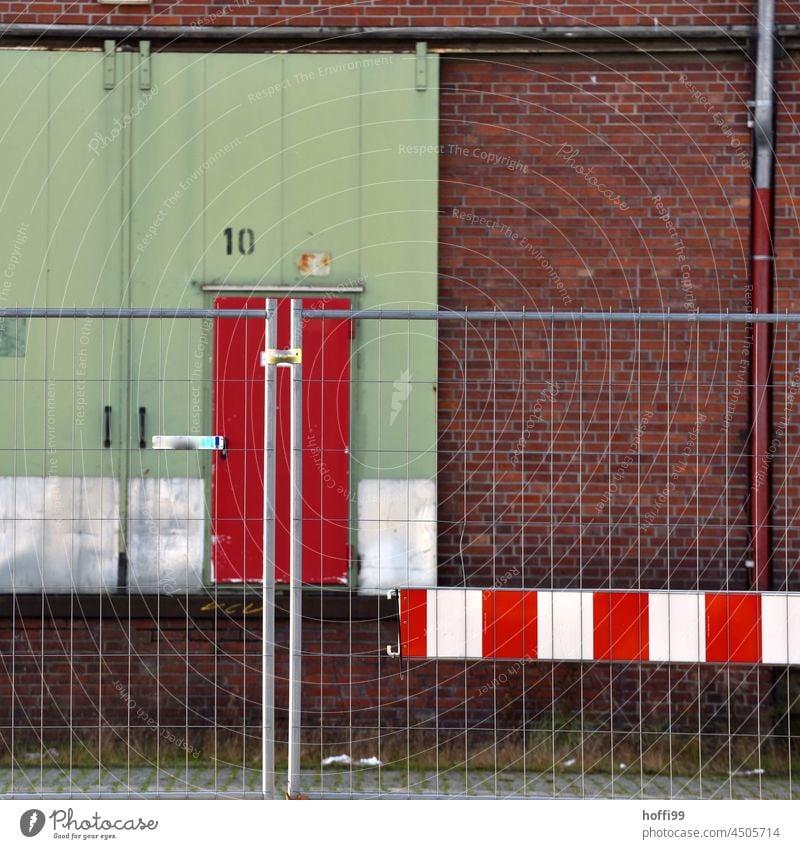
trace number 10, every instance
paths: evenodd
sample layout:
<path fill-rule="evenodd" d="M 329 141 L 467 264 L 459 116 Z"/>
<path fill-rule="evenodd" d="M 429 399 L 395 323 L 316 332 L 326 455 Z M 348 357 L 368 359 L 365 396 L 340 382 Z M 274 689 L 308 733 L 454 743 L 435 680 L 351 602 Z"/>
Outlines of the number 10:
<path fill-rule="evenodd" d="M 238 229 L 238 252 L 242 255 L 250 255 L 254 253 L 254 247 L 255 239 L 253 230 L 249 228 Z M 233 255 L 233 229 L 229 227 L 224 230 L 224 234 L 226 241 L 226 255 Z"/>

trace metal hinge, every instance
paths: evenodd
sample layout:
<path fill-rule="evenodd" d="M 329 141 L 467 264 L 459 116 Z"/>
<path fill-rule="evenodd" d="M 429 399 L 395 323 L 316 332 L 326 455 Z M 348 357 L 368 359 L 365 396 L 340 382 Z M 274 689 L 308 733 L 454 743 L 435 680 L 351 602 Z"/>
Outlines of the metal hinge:
<path fill-rule="evenodd" d="M 104 47 L 103 74 L 103 83 L 104 89 L 109 90 L 114 88 L 116 80 L 116 42 L 113 40 L 104 40 Z"/>
<path fill-rule="evenodd" d="M 261 365 L 264 366 L 268 364 L 281 365 L 288 365 L 301 364 L 302 360 L 302 350 L 298 348 L 284 349 L 286 350 L 276 349 L 269 349 L 262 353 L 261 358 Z"/>
<path fill-rule="evenodd" d="M 416 49 L 415 74 L 415 87 L 417 91 L 423 91 L 427 89 L 428 85 L 427 60 L 427 42 L 416 42 Z"/>
<path fill-rule="evenodd" d="M 150 90 L 151 86 L 151 46 L 149 41 L 141 41 L 139 44 L 139 86 L 140 90 Z"/>

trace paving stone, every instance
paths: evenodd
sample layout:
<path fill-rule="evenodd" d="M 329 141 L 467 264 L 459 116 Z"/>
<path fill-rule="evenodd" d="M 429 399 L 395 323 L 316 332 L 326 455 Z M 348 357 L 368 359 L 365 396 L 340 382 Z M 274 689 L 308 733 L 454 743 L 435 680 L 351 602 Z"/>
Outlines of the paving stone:
<path fill-rule="evenodd" d="M 591 773 L 582 776 L 578 773 L 551 771 L 539 773 L 505 771 L 450 769 L 438 773 L 429 769 L 356 768 L 352 769 L 304 771 L 301 775 L 302 785 L 313 795 L 348 797 L 446 796 L 453 798 L 531 797 L 537 798 L 710 799 L 798 799 L 797 784 L 788 777 L 704 775 L 698 776 L 641 775 L 637 772 L 614 774 Z M 0 796 L 15 793 L 60 793 L 79 796 L 83 793 L 101 793 L 123 797 L 147 792 L 180 793 L 209 792 L 232 797 L 261 790 L 261 773 L 256 769 L 227 765 L 191 764 L 177 767 L 123 766 L 99 769 L 80 768 L 72 769 L 30 767 L 0 768 Z M 277 770 L 276 787 L 286 786 L 286 772 Z"/>

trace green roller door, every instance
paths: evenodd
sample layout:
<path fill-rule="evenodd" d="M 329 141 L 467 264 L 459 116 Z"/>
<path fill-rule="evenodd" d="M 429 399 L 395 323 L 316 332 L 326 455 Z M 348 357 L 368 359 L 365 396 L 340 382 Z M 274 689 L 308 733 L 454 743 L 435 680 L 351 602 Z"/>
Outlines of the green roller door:
<path fill-rule="evenodd" d="M 272 293 L 299 283 L 333 293 L 364 287 L 353 305 L 430 307 L 436 304 L 436 159 L 438 88 L 436 59 L 410 56 L 178 54 L 94 53 L 3 51 L 3 90 L 22 111 L 21 131 L 7 136 L 4 161 L 19 162 L 19 176 L 3 209 L 8 256 L 20 217 L 30 217 L 25 270 L 19 263 L 16 287 L 5 302 L 180 307 L 210 305 L 218 291 Z M 59 409 L 59 476 L 93 475 L 119 482 L 120 543 L 128 555 L 131 588 L 168 590 L 199 585 L 207 562 L 207 458 L 196 454 L 153 452 L 148 446 L 152 433 L 206 433 L 210 427 L 209 382 L 214 330 L 202 322 L 154 320 L 119 323 L 94 321 L 86 334 L 78 321 L 66 335 L 30 325 L 25 356 L 0 356 L 0 365 L 29 417 L 46 419 L 46 385 L 13 382 L 26 370 L 47 374 L 95 376 L 79 401 L 75 381 L 65 380 L 49 403 Z M 364 323 L 354 343 L 353 444 L 353 543 L 360 546 L 357 493 L 381 480 L 402 482 L 435 480 L 435 424 L 436 333 L 433 324 L 389 328 Z M 112 407 L 113 449 L 93 451 L 91 465 L 72 473 L 72 440 L 94 450 L 102 439 L 103 408 Z M 19 450 L 6 456 L 4 473 L 20 463 Z M 7 331 L 1 339 L 8 352 L 20 344 Z M 427 69 L 427 86 L 417 88 L 420 60 Z M 29 474 L 45 474 L 42 452 Z M 70 407 L 86 410 L 79 431 L 77 413 L 67 416 Z M 28 87 L 13 84 L 13 73 L 24 74 Z M 31 196 L 45 197 L 29 214 Z M 40 80 L 31 95 L 30 79 Z"/>

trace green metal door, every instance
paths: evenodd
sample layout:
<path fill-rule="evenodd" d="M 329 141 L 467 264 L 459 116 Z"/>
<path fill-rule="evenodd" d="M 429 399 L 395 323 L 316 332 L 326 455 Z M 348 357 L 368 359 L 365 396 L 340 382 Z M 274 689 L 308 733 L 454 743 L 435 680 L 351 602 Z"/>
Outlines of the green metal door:
<path fill-rule="evenodd" d="M 113 589 L 117 583 L 118 491 L 116 479 L 121 462 L 122 340 L 118 323 L 92 319 L 6 320 L 0 330 L 0 421 L 5 437 L 0 463 L 0 587 L 24 589 Z M 120 86 L 105 89 L 103 53 L 1 50 L 0 55 L 0 97 L 7 120 L 0 135 L 0 253 L 8 259 L 0 286 L 0 305 L 65 307 L 120 304 L 125 235 L 123 216 L 122 148 L 116 122 L 124 111 Z M 108 422 L 110 447 L 104 447 Z"/>

